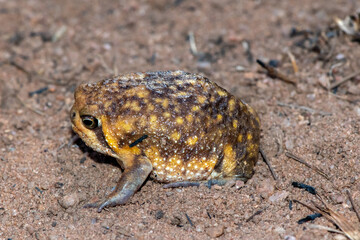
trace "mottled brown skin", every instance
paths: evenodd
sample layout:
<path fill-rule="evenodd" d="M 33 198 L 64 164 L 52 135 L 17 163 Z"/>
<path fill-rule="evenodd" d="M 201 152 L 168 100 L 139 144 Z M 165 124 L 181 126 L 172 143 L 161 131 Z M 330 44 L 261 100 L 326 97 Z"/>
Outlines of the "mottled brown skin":
<path fill-rule="evenodd" d="M 70 114 L 74 131 L 81 137 L 88 146 L 99 152 L 115 157 L 124 170 L 115 190 L 103 201 L 89 205 L 101 211 L 105 207 L 123 204 L 136 192 L 149 175 L 157 181 L 167 183 L 209 180 L 214 179 L 229 179 L 233 178 L 247 180 L 253 175 L 253 168 L 258 158 L 260 131 L 260 121 L 255 111 L 249 106 L 203 76 L 179 71 L 133 73 L 104 80 L 97 83 L 80 85 L 75 91 L 75 102 Z"/>

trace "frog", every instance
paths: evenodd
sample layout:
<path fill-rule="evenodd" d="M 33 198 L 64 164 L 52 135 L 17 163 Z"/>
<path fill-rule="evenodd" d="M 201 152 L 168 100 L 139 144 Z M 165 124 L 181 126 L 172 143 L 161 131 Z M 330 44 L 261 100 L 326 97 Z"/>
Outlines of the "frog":
<path fill-rule="evenodd" d="M 189 183 L 195 183 L 213 180 L 226 181 L 233 179 L 246 181 L 254 175 L 254 167 L 258 159 L 260 140 L 260 119 L 255 110 L 246 103 L 203 75 L 177 70 L 175 71 L 164 71 L 129 73 L 109 78 L 93 83 L 83 83 L 76 88 L 74 95 L 75 102 L 70 111 L 70 117 L 73 131 L 93 150 L 112 157 L 116 159 L 123 171 L 114 190 L 100 201 L 85 206 L 97 208 L 98 213 L 105 208 L 126 204 L 145 182 L 149 178 L 157 182 L 168 184 L 172 186 L 184 186 Z"/>

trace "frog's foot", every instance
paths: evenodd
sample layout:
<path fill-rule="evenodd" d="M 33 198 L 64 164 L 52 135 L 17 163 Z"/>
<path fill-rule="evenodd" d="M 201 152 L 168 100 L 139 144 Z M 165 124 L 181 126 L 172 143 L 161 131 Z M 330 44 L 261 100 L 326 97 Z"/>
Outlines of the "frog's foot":
<path fill-rule="evenodd" d="M 200 186 L 200 183 L 202 182 L 188 181 L 184 181 L 182 182 L 176 182 L 170 183 L 163 185 L 163 188 L 172 188 L 185 187 L 198 186 L 196 187 Z"/>
<path fill-rule="evenodd" d="M 115 191 L 109 195 L 105 200 L 101 200 L 96 202 L 87 204 L 82 207 L 87 208 L 97 208 L 97 212 L 99 212 L 99 213 L 106 207 L 112 207 L 125 204 L 134 193 L 135 192 L 129 191 L 123 191 L 119 193 L 116 193 Z"/>
<path fill-rule="evenodd" d="M 101 205 L 101 201 L 97 201 L 99 202 L 89 203 L 84 205 L 83 208 L 97 208 Z"/>
<path fill-rule="evenodd" d="M 131 166 L 125 169 L 120 178 L 114 191 L 103 200 L 85 205 L 84 207 L 89 208 L 97 208 L 97 211 L 100 212 L 106 207 L 112 207 L 125 204 L 135 193 L 141 186 L 145 181 L 152 169 L 151 163 L 145 159 L 141 162 L 137 162 Z"/>
<path fill-rule="evenodd" d="M 208 188 L 209 188 L 210 190 L 213 185 L 223 186 L 231 179 L 211 179 L 209 180 L 205 183 Z"/>
<path fill-rule="evenodd" d="M 222 186 L 226 184 L 230 179 L 211 179 L 207 181 L 189 181 L 177 182 L 169 183 L 164 185 L 163 188 L 172 188 L 185 187 L 200 186 L 200 184 L 205 184 L 210 190 L 211 186 L 216 185 Z"/>

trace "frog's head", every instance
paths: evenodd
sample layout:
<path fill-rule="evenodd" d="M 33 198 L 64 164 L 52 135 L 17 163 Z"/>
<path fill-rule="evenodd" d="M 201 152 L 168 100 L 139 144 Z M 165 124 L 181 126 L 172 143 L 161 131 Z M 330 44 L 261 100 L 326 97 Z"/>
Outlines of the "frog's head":
<path fill-rule="evenodd" d="M 102 126 L 102 121 L 104 117 L 102 110 L 103 103 L 100 100 L 101 91 L 96 84 L 83 84 L 78 86 L 74 94 L 75 100 L 74 104 L 70 111 L 70 117 L 72 124 L 73 129 L 87 145 L 96 151 L 113 156 L 115 156 L 111 149 L 108 145 L 104 136 Z"/>

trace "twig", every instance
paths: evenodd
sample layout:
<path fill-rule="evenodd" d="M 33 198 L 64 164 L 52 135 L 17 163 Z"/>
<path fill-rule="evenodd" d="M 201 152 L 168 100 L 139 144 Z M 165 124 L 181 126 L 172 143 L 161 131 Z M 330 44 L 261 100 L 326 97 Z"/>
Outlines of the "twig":
<path fill-rule="evenodd" d="M 298 188 L 303 189 L 308 192 L 314 195 L 317 195 L 317 192 L 315 188 L 309 185 L 303 184 L 305 183 L 296 182 L 292 182 L 292 186 Z"/>
<path fill-rule="evenodd" d="M 277 104 L 279 106 L 283 107 L 287 107 L 295 109 L 303 110 L 311 113 L 317 113 L 323 116 L 333 115 L 332 114 L 332 113 L 321 111 L 316 110 L 305 106 L 301 106 L 294 104 L 289 104 L 278 101 Z"/>
<path fill-rule="evenodd" d="M 293 69 L 294 73 L 297 73 L 299 70 L 297 65 L 296 60 L 294 56 L 290 51 L 289 49 L 287 52 L 287 53 L 290 59 Z"/>
<path fill-rule="evenodd" d="M 198 56 L 198 53 L 196 45 L 194 33 L 191 30 L 188 34 L 190 47 L 190 50 L 193 55 Z"/>
<path fill-rule="evenodd" d="M 360 74 L 360 70 L 358 71 L 357 71 L 345 77 L 341 80 L 338 82 L 336 82 L 330 85 L 330 89 L 332 89 L 340 85 L 353 78 Z"/>
<path fill-rule="evenodd" d="M 322 213 L 319 211 L 319 210 L 314 207 L 313 207 L 302 202 L 298 200 L 294 199 L 294 201 L 293 199 L 294 203 L 298 203 L 304 206 L 314 212 Z M 314 204 L 313 201 L 312 203 Z"/>
<path fill-rule="evenodd" d="M 57 149 L 57 151 L 58 151 L 65 147 L 65 146 L 69 147 L 75 143 L 78 139 L 79 139 L 81 138 L 77 135 L 73 135 L 75 136 L 72 136 L 68 142 L 65 142 L 60 145 Z"/>
<path fill-rule="evenodd" d="M 356 206 L 353 201 L 351 194 L 349 190 L 346 190 L 348 196 L 354 210 L 359 221 L 360 223 L 360 215 L 358 210 Z"/>
<path fill-rule="evenodd" d="M 251 64 L 253 63 L 253 55 L 251 51 L 251 46 L 249 41 L 245 40 L 242 41 L 242 46 L 245 51 L 246 57 L 247 57 L 247 61 Z"/>
<path fill-rule="evenodd" d="M 74 135 L 74 136 L 70 138 L 68 144 L 67 142 L 67 147 L 69 147 L 73 145 L 78 139 L 79 139 L 81 138 L 77 135 Z"/>
<path fill-rule="evenodd" d="M 330 178 L 325 172 L 318 168 L 309 164 L 304 160 L 297 156 L 296 156 L 293 154 L 289 152 L 285 152 L 285 155 L 290 158 L 295 160 L 295 161 L 299 162 L 303 164 L 307 167 L 313 170 L 328 180 L 330 180 Z"/>
<path fill-rule="evenodd" d="M 185 213 L 185 215 L 190 225 L 193 227 L 194 225 L 189 216 Z"/>
<path fill-rule="evenodd" d="M 43 87 L 38 89 L 34 91 L 29 92 L 29 97 L 31 97 L 37 94 L 41 94 L 47 91 L 48 91 L 49 87 L 47 86 L 45 87 Z"/>
<path fill-rule="evenodd" d="M 257 58 L 257 63 L 262 67 L 267 70 L 269 76 L 275 78 L 277 78 L 285 82 L 290 83 L 296 85 L 296 81 L 295 81 L 291 79 L 287 76 L 276 69 L 270 66 L 262 61 L 258 59 Z"/>
<path fill-rule="evenodd" d="M 318 213 L 313 214 L 309 215 L 304 218 L 301 219 L 297 221 L 298 224 L 302 224 L 307 222 L 315 220 L 317 218 L 322 217 L 322 214 Z"/>
<path fill-rule="evenodd" d="M 336 69 L 344 65 L 346 63 L 343 61 L 339 61 L 341 62 L 337 62 L 331 65 L 329 71 L 328 70 L 328 75 L 331 77 L 333 82 L 336 82 L 336 79 L 334 75 L 335 69 Z M 329 81 L 327 81 L 327 85 L 328 83 L 327 88 L 328 90 L 332 88 L 330 88 L 331 85 Z"/>
<path fill-rule="evenodd" d="M 344 101 L 347 101 L 351 103 L 355 103 L 360 101 L 360 98 L 353 97 L 349 96 L 347 96 L 335 94 L 330 91 L 329 93 L 330 95 L 336 97 L 334 98 L 340 99 Z"/>
<path fill-rule="evenodd" d="M 45 113 L 39 110 L 33 108 L 25 103 L 20 97 L 16 95 L 16 97 L 21 104 L 26 108 L 41 116 L 45 116 Z"/>
<path fill-rule="evenodd" d="M 52 37 L 52 42 L 56 42 L 57 41 L 64 35 L 67 30 L 67 27 L 65 26 L 61 26 L 55 33 Z"/>
<path fill-rule="evenodd" d="M 311 228 L 316 229 L 325 230 L 327 231 L 336 233 L 345 235 L 344 232 L 328 227 L 320 225 L 314 224 L 309 224 L 308 226 Z"/>
<path fill-rule="evenodd" d="M 347 220 L 344 216 L 339 214 L 331 209 L 322 199 L 320 195 L 317 194 L 317 198 L 321 201 L 324 206 L 324 207 L 319 205 L 314 202 L 311 203 L 316 207 L 314 207 L 310 206 L 297 200 L 293 201 L 299 203 L 302 205 L 315 212 L 321 213 L 325 218 L 333 223 L 339 227 L 342 231 L 345 236 L 352 240 L 360 240 L 360 232 L 359 227 L 352 223 Z"/>
<path fill-rule="evenodd" d="M 32 74 L 30 72 L 20 65 L 13 60 L 8 60 L 10 61 L 4 63 L 7 63 L 12 66 L 21 71 L 27 76 L 29 82 L 31 82 L 32 78 Z"/>
<path fill-rule="evenodd" d="M 324 206 L 325 207 L 318 205 L 317 204 L 313 202 L 313 205 L 317 208 L 317 212 L 321 213 L 324 217 L 338 226 L 344 233 L 349 239 L 356 240 L 360 240 L 360 228 L 353 223 L 347 220 L 349 219 L 331 209 L 329 205 L 318 195 L 318 199 L 321 201 Z"/>
<path fill-rule="evenodd" d="M 260 150 L 259 150 L 263 158 L 263 159 L 268 166 L 269 169 L 275 181 L 276 180 L 278 179 L 276 174 L 273 168 L 272 167 L 272 166 L 265 153 L 262 149 L 261 147 Z"/>
<path fill-rule="evenodd" d="M 247 222 L 251 221 L 254 217 L 262 213 L 266 208 L 265 208 L 258 210 L 247 219 L 246 218 L 246 222 Z"/>

